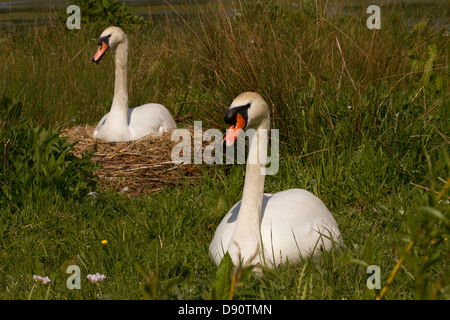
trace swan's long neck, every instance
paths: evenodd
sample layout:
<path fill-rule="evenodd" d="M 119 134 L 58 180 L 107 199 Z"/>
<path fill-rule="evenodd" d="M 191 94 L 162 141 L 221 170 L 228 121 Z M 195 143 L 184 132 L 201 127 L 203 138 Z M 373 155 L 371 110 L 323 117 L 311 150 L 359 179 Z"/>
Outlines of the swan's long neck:
<path fill-rule="evenodd" d="M 260 230 L 261 214 L 264 191 L 265 171 L 265 165 L 267 157 L 267 132 L 269 128 L 269 118 L 265 118 L 261 123 L 254 134 L 249 136 L 249 153 L 247 160 L 244 187 L 241 205 L 240 209 L 228 250 L 232 258 L 235 263 L 242 259 L 244 263 L 256 263 L 259 261 L 260 239 Z M 233 252 L 240 252 L 240 256 L 233 256 Z"/>
<path fill-rule="evenodd" d="M 118 115 L 120 115 L 121 120 L 127 124 L 128 98 L 128 80 L 127 76 L 128 50 L 128 42 L 126 38 L 123 42 L 118 45 L 115 51 L 115 81 L 114 96 L 112 106 L 110 111 L 112 116 L 114 114 L 114 117 L 119 117 Z"/>

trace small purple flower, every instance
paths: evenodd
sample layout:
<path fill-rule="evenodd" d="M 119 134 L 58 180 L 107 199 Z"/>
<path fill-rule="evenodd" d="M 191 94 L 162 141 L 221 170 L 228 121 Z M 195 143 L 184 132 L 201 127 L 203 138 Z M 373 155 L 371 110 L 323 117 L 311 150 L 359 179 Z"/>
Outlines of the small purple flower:
<path fill-rule="evenodd" d="M 106 277 L 106 276 L 102 274 L 97 273 L 95 274 L 89 274 L 87 275 L 87 279 L 88 279 L 93 283 L 95 283 L 103 281 Z"/>
<path fill-rule="evenodd" d="M 33 275 L 33 279 L 37 282 L 38 281 L 43 282 L 41 283 L 46 284 L 50 282 L 52 281 L 46 276 L 47 277 L 42 277 L 37 275 Z"/>

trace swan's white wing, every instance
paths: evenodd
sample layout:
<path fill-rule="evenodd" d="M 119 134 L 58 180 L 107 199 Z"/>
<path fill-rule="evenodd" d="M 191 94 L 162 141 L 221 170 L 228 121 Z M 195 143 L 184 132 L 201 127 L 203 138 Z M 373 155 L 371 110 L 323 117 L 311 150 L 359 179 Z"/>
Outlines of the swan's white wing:
<path fill-rule="evenodd" d="M 148 135 L 160 135 L 164 132 L 167 132 L 176 129 L 175 121 L 169 111 L 162 105 L 154 103 L 150 103 L 129 110 L 128 115 L 128 123 L 131 136 L 133 140 L 141 138 Z"/>
<path fill-rule="evenodd" d="M 323 202 L 317 197 L 308 191 L 300 189 L 291 189 L 274 194 L 263 211 L 263 217 L 261 227 L 261 233 L 263 241 L 265 259 L 273 261 L 277 264 L 283 262 L 288 258 L 292 263 L 306 257 L 319 255 L 323 250 L 327 251 L 331 249 L 333 244 L 341 245 L 342 239 L 337 223 Z"/>
<path fill-rule="evenodd" d="M 300 259 L 319 254 L 324 250 L 329 250 L 333 243 L 343 245 L 338 226 L 332 215 L 322 201 L 310 192 L 300 189 L 291 189 L 273 194 L 264 194 L 262 207 L 261 234 L 263 245 L 264 260 L 277 264 L 284 262 L 287 258 L 292 262 L 296 262 Z M 217 228 L 213 239 L 210 245 L 210 256 L 217 265 L 224 255 L 231 239 L 240 207 L 241 202 L 239 200 L 225 216 Z"/>

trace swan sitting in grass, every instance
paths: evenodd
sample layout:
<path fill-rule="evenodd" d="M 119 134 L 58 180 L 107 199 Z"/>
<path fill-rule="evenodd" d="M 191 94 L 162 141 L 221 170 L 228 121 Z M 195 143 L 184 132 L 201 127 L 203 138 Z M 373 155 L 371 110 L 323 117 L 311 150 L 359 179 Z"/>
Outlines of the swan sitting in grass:
<path fill-rule="evenodd" d="M 93 133 L 94 137 L 97 138 L 115 142 L 136 140 L 148 135 L 154 135 L 159 136 L 166 132 L 176 129 L 176 124 L 170 112 L 161 104 L 151 103 L 128 109 L 128 82 L 127 78 L 128 50 L 128 38 L 121 28 L 115 27 L 110 27 L 103 31 L 98 41 L 99 47 L 92 60 L 98 64 L 109 48 L 115 49 L 115 80 L 114 97 L 110 111 L 101 119 Z"/>
<path fill-rule="evenodd" d="M 337 223 L 323 202 L 317 197 L 308 191 L 300 189 L 291 189 L 272 194 L 264 193 L 265 165 L 268 153 L 260 150 L 267 150 L 268 137 L 263 130 L 268 130 L 270 119 L 268 105 L 261 96 L 255 93 L 243 93 L 234 100 L 225 116 L 225 121 L 230 125 L 224 141 L 229 146 L 233 144 L 239 134 L 244 130 L 255 129 L 255 134 L 249 135 L 249 147 L 242 200 L 236 203 L 226 215 L 217 228 L 209 248 L 211 258 L 218 265 L 227 251 L 235 265 L 263 265 L 267 267 L 273 267 L 285 262 L 296 263 L 302 259 L 314 256 L 318 256 L 324 251 L 328 251 L 335 247 L 344 246 Z"/>

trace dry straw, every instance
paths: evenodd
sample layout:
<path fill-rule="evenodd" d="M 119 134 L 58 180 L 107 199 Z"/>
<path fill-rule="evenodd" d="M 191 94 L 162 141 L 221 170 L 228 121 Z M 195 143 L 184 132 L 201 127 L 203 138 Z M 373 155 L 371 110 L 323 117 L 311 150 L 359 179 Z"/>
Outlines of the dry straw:
<path fill-rule="evenodd" d="M 186 183 L 194 183 L 200 175 L 199 166 L 191 164 L 174 164 L 171 160 L 171 154 L 173 147 L 180 141 L 171 141 L 171 133 L 166 133 L 159 137 L 147 137 L 131 142 L 112 143 L 93 138 L 92 134 L 95 126 L 84 125 L 86 126 L 77 126 L 69 129 L 65 129 L 62 135 L 68 138 L 69 143 L 76 143 L 73 150 L 75 156 L 80 156 L 85 152 L 93 151 L 91 160 L 101 164 L 100 168 L 94 172 L 99 178 L 100 190 L 114 190 L 134 196 L 151 193 L 160 190 L 166 186 L 170 185 L 174 186 Z"/>

